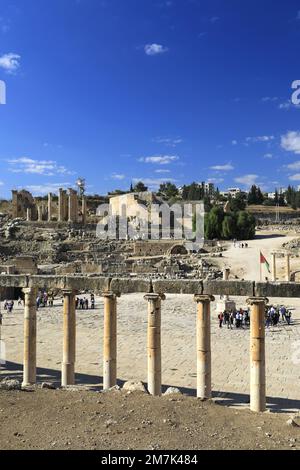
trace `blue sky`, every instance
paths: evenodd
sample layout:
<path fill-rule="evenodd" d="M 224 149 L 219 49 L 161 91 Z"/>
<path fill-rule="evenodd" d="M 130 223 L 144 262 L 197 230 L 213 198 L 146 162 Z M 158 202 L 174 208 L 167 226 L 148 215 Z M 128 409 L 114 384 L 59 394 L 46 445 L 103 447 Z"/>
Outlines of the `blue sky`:
<path fill-rule="evenodd" d="M 7 89 L 6 104 L 0 106 L 0 197 L 8 197 L 12 188 L 27 188 L 35 194 L 42 194 L 59 187 L 73 185 L 79 175 L 86 178 L 89 193 L 104 193 L 115 188 L 127 189 L 132 181 L 143 179 L 154 190 L 161 181 L 173 181 L 179 185 L 195 181 L 213 181 L 222 189 L 231 186 L 246 188 L 253 183 L 260 184 L 266 191 L 289 184 L 300 185 L 300 109 L 291 103 L 292 82 L 300 78 L 299 56 L 300 36 L 300 1 L 245 0 L 0 0 L 0 80 L 4 81 Z"/>

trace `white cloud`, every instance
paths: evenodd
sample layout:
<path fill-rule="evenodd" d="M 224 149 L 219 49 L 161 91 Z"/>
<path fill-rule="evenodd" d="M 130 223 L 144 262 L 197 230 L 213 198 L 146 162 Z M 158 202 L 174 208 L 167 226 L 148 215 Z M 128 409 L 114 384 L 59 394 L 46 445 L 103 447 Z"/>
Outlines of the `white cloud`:
<path fill-rule="evenodd" d="M 138 161 L 140 162 L 156 164 L 162 165 L 166 165 L 179 160 L 179 157 L 177 156 L 163 155 L 157 155 L 159 156 L 141 157 Z"/>
<path fill-rule="evenodd" d="M 29 158 L 23 157 L 16 159 L 11 159 L 7 160 L 9 167 L 9 171 L 13 173 L 18 173 L 35 174 L 47 176 L 62 175 L 71 175 L 76 174 L 68 170 L 63 165 L 59 165 L 56 161 L 48 160 L 36 160 Z"/>
<path fill-rule="evenodd" d="M 136 183 L 140 181 L 142 182 L 151 189 L 154 190 L 158 189 L 159 185 L 167 182 L 176 183 L 177 180 L 172 178 L 166 178 L 168 179 L 162 178 L 146 178 L 140 177 L 142 178 L 135 178 L 133 179 L 133 183 Z"/>
<path fill-rule="evenodd" d="M 47 194 L 50 192 L 53 193 L 57 192 L 59 188 L 64 187 L 71 187 L 74 185 L 73 184 L 69 182 L 66 182 L 62 183 L 48 183 L 41 185 L 29 185 L 25 188 L 33 194 L 33 196 L 39 196 Z M 24 188 L 19 188 L 22 189 Z"/>
<path fill-rule="evenodd" d="M 256 182 L 258 178 L 258 175 L 254 174 L 249 174 L 245 175 L 235 178 L 235 182 L 243 185 L 247 187 L 247 188 L 253 186 L 251 185 L 257 184 Z"/>
<path fill-rule="evenodd" d="M 163 144 L 169 147 L 175 147 L 183 142 L 183 139 L 179 137 L 177 138 L 171 139 L 173 138 L 166 138 L 158 137 L 152 140 L 156 143 Z"/>
<path fill-rule="evenodd" d="M 0 182 L 0 186 L 3 186 L 4 184 L 1 180 Z"/>
<path fill-rule="evenodd" d="M 262 100 L 262 102 L 275 102 L 279 100 L 279 98 L 277 97 L 263 97 Z"/>
<path fill-rule="evenodd" d="M 264 158 L 267 159 L 272 159 L 273 158 L 273 154 L 269 153 L 268 153 L 264 155 Z"/>
<path fill-rule="evenodd" d="M 298 131 L 290 131 L 283 135 L 281 137 L 281 146 L 284 150 L 295 153 L 296 154 L 300 154 L 300 132 Z"/>
<path fill-rule="evenodd" d="M 300 174 L 296 174 L 289 176 L 289 180 L 292 181 L 300 181 Z"/>
<path fill-rule="evenodd" d="M 288 110 L 294 108 L 299 109 L 300 107 L 300 105 L 293 104 L 291 100 L 288 100 L 284 102 L 279 104 L 278 108 L 282 110 Z"/>
<path fill-rule="evenodd" d="M 157 169 L 156 168 L 155 173 L 161 174 L 165 174 L 170 173 L 170 170 L 166 169 Z"/>
<path fill-rule="evenodd" d="M 159 44 L 153 43 L 154 44 L 149 44 L 145 45 L 144 50 L 146 54 L 146 55 L 151 56 L 159 55 L 168 52 L 169 49 L 167 47 L 163 47 L 165 46 Z"/>
<path fill-rule="evenodd" d="M 300 170 L 300 161 L 296 161 L 296 162 L 286 165 L 285 164 L 285 168 L 289 169 L 290 170 L 296 170 L 294 171 Z"/>
<path fill-rule="evenodd" d="M 5 54 L 0 57 L 0 68 L 4 69 L 7 73 L 15 73 L 18 69 L 20 66 L 20 59 L 21 59 L 20 55 L 13 53 L 7 53 L 9 54 Z"/>
<path fill-rule="evenodd" d="M 224 182 L 224 178 L 208 178 L 207 182 L 210 183 L 216 184 L 220 184 L 220 183 Z"/>
<path fill-rule="evenodd" d="M 4 33 L 3 34 L 7 33 L 10 29 L 10 24 L 9 24 L 10 22 L 6 20 L 2 17 L 0 17 L 0 32 Z"/>
<path fill-rule="evenodd" d="M 246 138 L 246 142 L 251 143 L 265 142 L 269 142 L 275 139 L 275 136 L 271 135 L 272 136 L 263 135 L 265 136 L 249 137 Z"/>
<path fill-rule="evenodd" d="M 232 140 L 232 145 L 234 146 L 238 145 L 238 141 L 236 140 Z"/>
<path fill-rule="evenodd" d="M 234 170 L 234 168 L 232 164 L 230 163 L 228 163 L 223 165 L 219 165 L 211 166 L 210 168 L 211 170 L 222 171 L 229 171 Z"/>
<path fill-rule="evenodd" d="M 114 174 L 116 173 L 112 174 L 111 178 L 117 180 L 124 180 L 126 176 L 123 174 Z"/>

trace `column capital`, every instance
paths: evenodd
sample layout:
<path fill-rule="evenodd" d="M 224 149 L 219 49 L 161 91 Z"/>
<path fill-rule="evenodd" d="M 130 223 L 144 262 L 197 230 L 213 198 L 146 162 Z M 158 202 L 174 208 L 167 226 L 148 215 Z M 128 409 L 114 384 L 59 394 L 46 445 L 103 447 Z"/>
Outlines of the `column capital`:
<path fill-rule="evenodd" d="M 195 302 L 200 303 L 206 303 L 213 302 L 215 300 L 214 296 L 210 295 L 202 294 L 195 294 L 194 299 Z"/>
<path fill-rule="evenodd" d="M 116 297 L 120 297 L 121 295 L 120 293 L 116 293 L 111 291 L 105 291 L 101 293 L 102 297 L 110 299 L 115 299 Z"/>
<path fill-rule="evenodd" d="M 79 291 L 75 289 L 65 288 L 66 289 L 62 289 L 63 294 L 64 296 L 67 295 L 76 295 L 78 292 Z"/>
<path fill-rule="evenodd" d="M 149 301 L 155 301 L 160 299 L 161 300 L 165 300 L 166 297 L 165 294 L 161 293 L 149 293 L 144 296 L 144 300 Z"/>
<path fill-rule="evenodd" d="M 36 287 L 25 287 L 27 288 L 23 288 L 22 291 L 25 294 L 35 294 L 37 292 L 38 288 Z"/>
<path fill-rule="evenodd" d="M 250 297 L 252 298 L 248 298 L 246 302 L 247 302 L 248 305 L 254 305 L 263 304 L 261 303 L 267 304 L 269 301 L 269 299 L 265 297 Z"/>

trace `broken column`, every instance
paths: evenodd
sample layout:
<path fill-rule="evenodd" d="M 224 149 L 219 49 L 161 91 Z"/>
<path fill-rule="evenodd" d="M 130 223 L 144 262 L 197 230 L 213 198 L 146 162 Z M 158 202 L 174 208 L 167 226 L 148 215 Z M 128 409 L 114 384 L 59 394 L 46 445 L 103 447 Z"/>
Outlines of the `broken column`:
<path fill-rule="evenodd" d="M 151 395 L 157 396 L 161 396 L 161 384 L 162 380 L 161 365 L 161 300 L 165 300 L 165 296 L 161 294 L 149 293 L 144 298 L 148 303 L 148 335 L 147 342 L 148 364 L 148 390 Z"/>
<path fill-rule="evenodd" d="M 52 195 L 50 192 L 48 195 L 48 221 L 51 222 L 52 216 Z"/>
<path fill-rule="evenodd" d="M 211 399 L 211 318 L 210 305 L 213 300 L 214 302 L 214 297 L 207 295 L 195 295 L 195 300 L 197 303 L 197 324 L 196 328 L 197 332 L 197 397 L 203 399 Z"/>
<path fill-rule="evenodd" d="M 265 306 L 268 300 L 264 298 L 257 297 L 248 299 L 247 302 L 251 307 L 250 322 L 250 409 L 255 412 L 263 412 L 266 408 L 266 392 L 265 369 Z"/>
<path fill-rule="evenodd" d="M 43 207 L 44 206 L 40 205 L 37 207 L 38 213 L 38 220 L 40 223 L 43 219 Z"/>
<path fill-rule="evenodd" d="M 286 253 L 286 281 L 289 282 L 290 282 L 291 273 L 290 272 L 290 256 L 292 256 L 288 253 Z"/>
<path fill-rule="evenodd" d="M 31 208 L 27 208 L 27 212 L 26 210 L 27 216 L 27 222 L 31 221 L 32 219 L 32 210 Z"/>
<path fill-rule="evenodd" d="M 23 291 L 25 295 L 24 304 L 24 348 L 23 371 L 23 386 L 31 385 L 36 383 L 36 324 L 37 320 L 36 315 L 36 297 L 37 291 L 33 288 L 24 288 Z"/>
<path fill-rule="evenodd" d="M 103 292 L 104 302 L 104 322 L 103 345 L 103 389 L 106 390 L 116 385 L 117 381 L 117 296 L 111 292 Z"/>
<path fill-rule="evenodd" d="M 63 293 L 63 350 L 62 373 L 62 386 L 73 385 L 75 382 L 75 358 L 76 336 L 76 323 L 75 300 L 75 291 L 71 290 L 64 290 Z"/>

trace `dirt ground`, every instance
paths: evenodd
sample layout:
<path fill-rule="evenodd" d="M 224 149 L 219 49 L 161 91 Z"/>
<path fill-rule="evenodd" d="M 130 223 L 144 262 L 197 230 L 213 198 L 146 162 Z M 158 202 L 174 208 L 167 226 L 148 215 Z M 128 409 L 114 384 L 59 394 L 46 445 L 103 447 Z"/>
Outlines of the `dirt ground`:
<path fill-rule="evenodd" d="M 194 398 L 172 395 L 156 398 L 140 392 L 113 391 L 102 393 L 87 391 L 37 390 L 32 392 L 16 391 L 0 392 L 0 450 L 42 449 L 114 450 L 140 450 L 235 449 L 282 449 L 295 450 L 300 449 L 300 427 L 296 428 L 286 425 L 289 415 L 269 412 L 257 415 L 247 410 L 238 410 L 210 402 L 202 402 Z"/>

